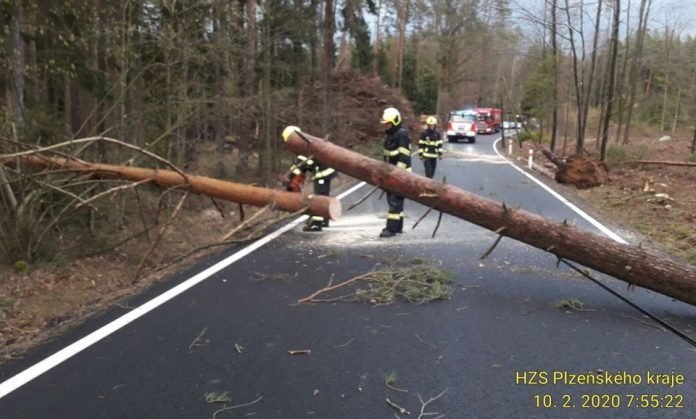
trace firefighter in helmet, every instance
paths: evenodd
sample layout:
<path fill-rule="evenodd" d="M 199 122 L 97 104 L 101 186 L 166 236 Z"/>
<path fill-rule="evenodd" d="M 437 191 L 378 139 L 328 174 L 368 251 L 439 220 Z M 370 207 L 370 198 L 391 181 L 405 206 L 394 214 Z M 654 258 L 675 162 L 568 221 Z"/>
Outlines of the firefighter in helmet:
<path fill-rule="evenodd" d="M 443 142 L 440 133 L 436 130 L 437 121 L 435 117 L 429 116 L 426 120 L 426 129 L 421 133 L 419 141 L 419 156 L 423 162 L 426 177 L 433 179 L 437 163 L 437 160 L 442 158 L 443 148 Z"/>
<path fill-rule="evenodd" d="M 291 166 L 286 183 L 286 190 L 290 192 L 300 192 L 305 180 L 307 173 L 311 173 L 314 189 L 314 194 L 318 195 L 329 196 L 331 188 L 331 180 L 338 175 L 334 169 L 323 164 L 311 156 L 298 155 L 295 163 Z M 322 227 L 329 227 L 329 222 L 325 217 L 313 215 L 308 220 L 307 224 L 303 227 L 303 231 L 310 231 L 315 232 L 322 231 Z M 300 130 L 295 127 L 287 127 L 296 130 Z M 282 137 L 286 138 L 286 133 L 284 132 Z"/>
<path fill-rule="evenodd" d="M 384 154 L 383 159 L 390 164 L 411 172 L 411 143 L 409 133 L 402 123 L 403 122 L 399 111 L 394 107 L 384 109 L 380 123 L 386 126 L 386 136 L 384 142 Z M 381 232 L 380 237 L 391 237 L 398 233 L 402 233 L 403 227 L 403 220 L 404 198 L 387 191 L 387 199 L 389 207 L 386 226 Z"/>

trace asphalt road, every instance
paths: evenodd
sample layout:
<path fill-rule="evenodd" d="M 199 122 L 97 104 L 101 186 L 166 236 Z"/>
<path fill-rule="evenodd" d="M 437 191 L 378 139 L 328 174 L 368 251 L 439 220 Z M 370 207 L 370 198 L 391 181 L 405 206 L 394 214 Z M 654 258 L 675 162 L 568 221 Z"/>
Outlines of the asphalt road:
<path fill-rule="evenodd" d="M 595 284 L 557 263 L 551 255 L 505 238 L 489 258 L 478 260 L 496 239 L 495 234 L 446 214 L 435 239 L 430 238 L 438 216 L 433 213 L 414 230 L 409 227 L 427 208 L 406 201 L 406 233 L 390 239 L 377 238 L 385 222 L 386 202 L 376 195 L 320 233 L 302 232 L 300 221 L 286 225 L 256 249 L 233 248 L 129 301 L 130 310 L 116 309 L 29 353 L 23 360 L 0 367 L 0 418 L 377 418 L 445 416 L 449 418 L 606 417 L 696 417 L 696 349 Z M 472 192 L 558 220 L 566 219 L 600 235 L 604 232 L 498 156 L 491 147 L 496 136 L 479 136 L 477 144 L 447 144 L 447 158 L 440 162 L 435 177 Z M 388 261 L 405 266 L 423 258 L 455 274 L 453 299 L 421 305 L 400 302 L 383 306 L 344 302 L 297 306 L 296 301 L 327 285 L 362 274 Z M 628 291 L 622 282 L 593 273 L 603 283 L 693 336 L 696 308 L 642 289 Z M 367 185 L 343 198 L 344 209 L 368 191 Z M 206 396 L 223 395 L 226 402 L 206 403 Z M 559 302 L 577 300 L 576 308 L 558 308 Z M 311 350 L 311 354 L 291 355 L 290 350 Z M 414 158 L 415 170 L 422 173 L 422 164 Z"/>

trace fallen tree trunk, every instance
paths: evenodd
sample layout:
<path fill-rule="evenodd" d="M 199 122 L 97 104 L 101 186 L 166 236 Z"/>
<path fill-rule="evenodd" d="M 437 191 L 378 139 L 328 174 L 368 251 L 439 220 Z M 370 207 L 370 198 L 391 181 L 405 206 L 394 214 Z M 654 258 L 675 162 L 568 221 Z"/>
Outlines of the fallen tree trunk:
<path fill-rule="evenodd" d="M 560 169 L 561 168 L 565 167 L 566 163 L 565 160 L 557 157 L 549 150 L 547 149 L 543 149 L 542 152 L 544 156 Z"/>
<path fill-rule="evenodd" d="M 262 207 L 270 204 L 276 209 L 289 212 L 295 212 L 307 208 L 307 212 L 312 215 L 316 215 L 336 220 L 341 214 L 341 205 L 339 200 L 331 197 L 316 195 L 308 195 L 252 186 L 201 176 L 185 174 L 171 170 L 164 170 L 84 162 L 84 161 L 40 155 L 25 155 L 17 158 L 23 163 L 37 168 L 54 169 L 66 169 L 88 173 L 99 178 L 122 179 L 134 181 L 147 181 L 162 187 L 181 187 L 190 190 L 190 192 L 239 203 Z M 14 162 L 13 160 L 2 162 L 6 164 Z"/>
<path fill-rule="evenodd" d="M 630 160 L 628 161 L 623 161 L 619 163 L 624 164 L 639 164 L 658 165 L 679 166 L 696 167 L 696 163 L 689 162 L 673 161 L 667 161 L 645 160 Z"/>
<path fill-rule="evenodd" d="M 340 147 L 319 138 L 287 129 L 284 136 L 289 150 L 297 154 L 314 155 L 317 159 L 339 171 L 425 205 L 458 217 L 490 230 L 554 254 L 558 257 L 574 261 L 632 284 L 653 290 L 696 306 L 696 267 L 673 259 L 669 255 L 664 255 L 638 247 L 620 243 L 608 238 L 593 234 L 565 223 L 552 222 L 538 215 L 519 209 L 507 208 L 505 204 L 472 194 L 454 186 L 434 181 Z"/>

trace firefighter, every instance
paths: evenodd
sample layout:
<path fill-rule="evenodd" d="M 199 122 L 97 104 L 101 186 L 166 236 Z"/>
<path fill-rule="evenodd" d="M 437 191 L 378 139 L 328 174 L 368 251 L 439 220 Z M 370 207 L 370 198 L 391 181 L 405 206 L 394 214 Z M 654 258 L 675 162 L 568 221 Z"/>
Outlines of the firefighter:
<path fill-rule="evenodd" d="M 443 149 L 443 142 L 440 133 L 436 130 L 437 121 L 435 117 L 431 116 L 426 119 L 426 124 L 427 128 L 421 133 L 419 143 L 419 156 L 423 162 L 426 177 L 433 179 L 437 163 L 437 159 L 442 159 Z"/>
<path fill-rule="evenodd" d="M 314 187 L 314 193 L 317 195 L 329 196 L 331 181 L 337 174 L 335 169 L 326 166 L 312 157 L 307 157 L 299 154 L 295 163 L 290 169 L 286 186 L 286 190 L 293 192 L 301 192 L 301 188 L 305 180 L 305 173 L 311 173 Z M 308 220 L 307 224 L 303 227 L 303 231 L 310 231 L 315 232 L 322 231 L 322 227 L 329 227 L 329 221 L 323 217 L 319 216 L 311 216 Z"/>
<path fill-rule="evenodd" d="M 402 124 L 403 121 L 399 112 L 396 108 L 391 107 L 385 109 L 380 122 L 386 125 L 386 136 L 384 142 L 383 160 L 390 164 L 411 172 L 411 143 L 409 134 L 407 130 Z M 403 218 L 404 198 L 387 191 L 387 199 L 389 207 L 386 226 L 381 232 L 380 237 L 392 237 L 398 233 L 402 233 L 403 227 Z"/>

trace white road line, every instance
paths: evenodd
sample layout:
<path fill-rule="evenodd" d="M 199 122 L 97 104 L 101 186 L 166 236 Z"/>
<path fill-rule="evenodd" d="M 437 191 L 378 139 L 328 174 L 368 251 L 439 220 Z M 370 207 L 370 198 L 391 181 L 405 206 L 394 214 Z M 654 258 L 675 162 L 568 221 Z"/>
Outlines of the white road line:
<path fill-rule="evenodd" d="M 303 215 L 214 265 L 206 269 L 156 297 L 55 353 L 5 381 L 0 384 L 0 399 L 80 352 L 115 332 L 196 285 L 239 260 L 290 230 L 305 220 L 307 216 Z M 366 184 L 361 182 L 336 197 L 342 199 Z"/>
<path fill-rule="evenodd" d="M 517 166 L 504 157 L 497 149 L 496 144 L 503 138 L 501 137 L 493 141 L 493 149 L 495 153 L 502 158 L 518 171 L 544 189 L 576 213 L 598 229 L 603 233 L 613 240 L 623 244 L 629 244 L 622 237 L 617 234 L 583 211 L 564 197 L 533 176 L 528 173 Z"/>
<path fill-rule="evenodd" d="M 63 362 L 160 306 L 246 256 L 290 230 L 305 220 L 308 216 L 301 216 L 268 235 L 181 283 L 84 337 L 37 363 L 0 384 L 0 399 Z M 565 198 L 534 177 L 508 161 L 510 165 L 558 199 L 567 206 L 615 241 L 626 244 L 626 241 L 577 207 Z M 336 197 L 342 199 L 365 185 L 365 182 L 361 182 Z M 504 158 L 496 149 L 496 143 L 501 140 L 499 138 L 492 143 L 495 153 Z"/>

